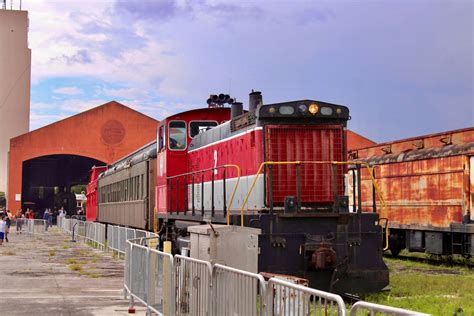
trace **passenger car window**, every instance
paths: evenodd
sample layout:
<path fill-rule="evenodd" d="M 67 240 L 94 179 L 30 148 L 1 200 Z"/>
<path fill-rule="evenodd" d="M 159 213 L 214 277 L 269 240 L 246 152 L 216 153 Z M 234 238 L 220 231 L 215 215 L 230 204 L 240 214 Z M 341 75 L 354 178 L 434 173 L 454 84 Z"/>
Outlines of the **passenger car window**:
<path fill-rule="evenodd" d="M 192 138 L 197 135 L 209 129 L 218 125 L 218 123 L 214 121 L 194 121 L 190 123 L 190 137 Z"/>
<path fill-rule="evenodd" d="M 186 122 L 182 121 L 171 121 L 169 124 L 168 135 L 169 133 L 169 148 L 172 150 L 185 150 L 187 143 Z"/>

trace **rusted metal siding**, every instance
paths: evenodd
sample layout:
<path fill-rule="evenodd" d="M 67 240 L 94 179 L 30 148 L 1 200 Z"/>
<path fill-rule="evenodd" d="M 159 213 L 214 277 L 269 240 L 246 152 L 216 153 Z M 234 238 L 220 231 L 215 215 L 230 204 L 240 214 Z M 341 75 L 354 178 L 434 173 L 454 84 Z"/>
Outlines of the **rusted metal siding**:
<path fill-rule="evenodd" d="M 416 225 L 425 227 L 449 227 L 450 222 L 462 222 L 463 208 L 463 156 L 444 158 L 385 165 L 376 168 L 377 178 L 387 203 L 387 214 L 381 215 L 389 218 L 392 226 L 401 225 Z"/>
<path fill-rule="evenodd" d="M 377 209 L 381 217 L 388 217 L 390 228 L 434 229 L 448 231 L 451 223 L 461 223 L 464 215 L 469 215 L 473 218 L 471 210 L 471 201 L 474 190 L 470 178 L 474 167 L 470 163 L 470 157 L 474 155 L 474 129 L 461 132 L 451 133 L 453 139 L 460 143 L 431 148 L 423 148 L 402 152 L 374 156 L 364 159 L 356 159 L 356 161 L 365 161 L 375 166 L 375 178 L 385 199 L 387 206 L 385 210 L 381 210 L 381 204 L 377 202 Z M 367 171 L 362 169 L 362 199 L 363 211 L 372 212 L 372 183 Z M 350 176 L 348 183 L 352 185 L 352 181 Z M 473 139 L 471 142 L 463 143 L 462 142 Z M 441 135 L 432 138 L 439 138 Z"/>
<path fill-rule="evenodd" d="M 470 143 L 474 142 L 474 127 L 469 128 L 422 136 L 377 144 L 377 145 L 359 149 L 349 150 L 349 159 L 365 159 L 373 157 L 383 156 L 389 154 L 398 154 L 414 150 L 427 149 L 438 149 L 443 148 L 447 145 L 457 145 Z"/>

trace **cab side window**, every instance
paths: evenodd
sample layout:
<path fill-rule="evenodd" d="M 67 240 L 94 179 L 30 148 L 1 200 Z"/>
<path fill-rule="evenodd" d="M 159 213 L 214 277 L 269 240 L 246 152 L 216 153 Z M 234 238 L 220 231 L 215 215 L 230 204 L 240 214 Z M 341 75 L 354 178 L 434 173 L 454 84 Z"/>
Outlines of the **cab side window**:
<path fill-rule="evenodd" d="M 159 128 L 158 137 L 159 147 L 158 151 L 162 151 L 165 146 L 166 141 L 165 134 L 165 125 L 164 125 Z"/>
<path fill-rule="evenodd" d="M 215 121 L 194 121 L 190 122 L 189 127 L 190 137 L 192 138 L 197 135 L 218 125 L 219 124 Z"/>
<path fill-rule="evenodd" d="M 186 122 L 182 121 L 171 121 L 169 124 L 168 135 L 169 133 L 169 149 L 172 150 L 185 150 L 187 145 L 187 139 Z"/>

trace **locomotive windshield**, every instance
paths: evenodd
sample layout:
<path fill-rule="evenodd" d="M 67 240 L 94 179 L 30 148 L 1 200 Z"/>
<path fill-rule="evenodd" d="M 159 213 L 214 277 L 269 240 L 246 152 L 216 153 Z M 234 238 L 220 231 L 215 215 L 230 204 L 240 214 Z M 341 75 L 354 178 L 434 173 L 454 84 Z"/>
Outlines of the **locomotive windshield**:
<path fill-rule="evenodd" d="M 187 141 L 186 132 L 186 122 L 182 121 L 171 121 L 169 124 L 169 149 L 172 150 L 185 150 Z"/>

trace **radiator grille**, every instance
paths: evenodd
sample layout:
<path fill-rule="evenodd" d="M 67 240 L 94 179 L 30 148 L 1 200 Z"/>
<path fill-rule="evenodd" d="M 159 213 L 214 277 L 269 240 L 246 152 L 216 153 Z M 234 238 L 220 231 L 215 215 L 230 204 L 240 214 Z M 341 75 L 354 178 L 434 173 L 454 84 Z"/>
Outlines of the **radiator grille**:
<path fill-rule="evenodd" d="M 265 134 L 266 146 L 266 161 L 344 161 L 343 131 L 342 127 L 337 125 L 323 126 L 295 126 L 267 125 Z M 302 204 L 327 203 L 334 201 L 332 186 L 332 178 L 331 165 L 311 165 L 303 164 L 301 168 L 301 198 Z M 297 190 L 296 165 L 273 165 L 273 201 L 275 205 L 282 205 L 285 196 L 297 196 Z M 344 192 L 343 183 L 345 166 L 339 165 L 337 169 L 337 194 L 342 196 Z M 269 196 L 269 175 L 267 171 L 267 204 Z"/>

